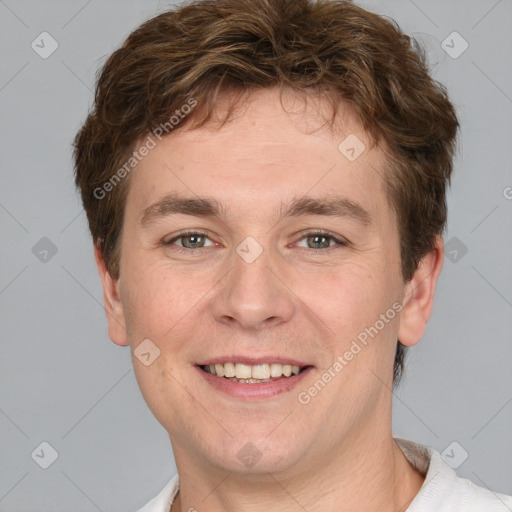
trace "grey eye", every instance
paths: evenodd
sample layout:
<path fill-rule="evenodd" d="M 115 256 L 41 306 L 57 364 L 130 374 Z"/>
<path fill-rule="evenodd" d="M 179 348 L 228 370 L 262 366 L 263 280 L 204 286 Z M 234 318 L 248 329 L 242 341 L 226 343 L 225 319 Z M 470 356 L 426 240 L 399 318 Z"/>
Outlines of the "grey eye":
<path fill-rule="evenodd" d="M 180 237 L 179 239 L 182 240 L 182 246 L 186 248 L 200 248 L 205 246 L 206 239 L 207 237 L 203 235 L 199 235 L 193 234 L 195 235 L 185 235 Z"/>
<path fill-rule="evenodd" d="M 330 247 L 331 237 L 324 235 L 311 235 L 307 237 L 308 241 L 308 247 L 313 248 L 321 248 Z"/>

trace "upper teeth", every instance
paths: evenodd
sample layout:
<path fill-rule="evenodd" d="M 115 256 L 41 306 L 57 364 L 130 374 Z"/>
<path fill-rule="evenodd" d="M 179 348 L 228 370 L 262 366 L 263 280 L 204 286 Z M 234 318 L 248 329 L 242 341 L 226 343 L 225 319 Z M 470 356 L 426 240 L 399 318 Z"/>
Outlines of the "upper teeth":
<path fill-rule="evenodd" d="M 267 379 L 271 377 L 280 377 L 283 375 L 287 377 L 293 374 L 298 375 L 300 370 L 299 366 L 291 366 L 293 365 L 274 363 L 270 364 L 248 365 L 237 363 L 225 363 L 223 364 L 207 365 L 203 367 L 212 374 L 222 377 L 245 379 Z"/>

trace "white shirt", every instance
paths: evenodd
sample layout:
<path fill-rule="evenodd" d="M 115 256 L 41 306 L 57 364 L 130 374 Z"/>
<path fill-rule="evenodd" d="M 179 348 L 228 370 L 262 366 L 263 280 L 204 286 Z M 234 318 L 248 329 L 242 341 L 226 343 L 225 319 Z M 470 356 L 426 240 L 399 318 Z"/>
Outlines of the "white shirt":
<path fill-rule="evenodd" d="M 512 496 L 497 493 L 475 484 L 470 480 L 458 477 L 453 469 L 447 464 L 436 450 L 404 439 L 394 438 L 409 462 L 424 476 L 425 480 L 420 490 L 405 512 L 512 512 Z M 179 490 L 179 481 L 176 474 L 158 495 L 136 512 L 170 512 L 171 505 Z"/>

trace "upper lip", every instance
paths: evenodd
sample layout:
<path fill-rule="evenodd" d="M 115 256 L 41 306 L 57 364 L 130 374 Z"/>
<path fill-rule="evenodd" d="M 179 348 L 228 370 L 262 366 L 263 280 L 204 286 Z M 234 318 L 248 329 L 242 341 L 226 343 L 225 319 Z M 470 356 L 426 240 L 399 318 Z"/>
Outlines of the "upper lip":
<path fill-rule="evenodd" d="M 196 365 L 201 366 L 228 363 L 239 363 L 252 366 L 264 364 L 270 364 L 274 363 L 281 364 L 289 364 L 289 365 L 302 367 L 311 366 L 308 363 L 291 358 L 280 356 L 272 356 L 252 357 L 232 355 L 227 356 L 223 356 L 211 358 L 198 363 Z"/>

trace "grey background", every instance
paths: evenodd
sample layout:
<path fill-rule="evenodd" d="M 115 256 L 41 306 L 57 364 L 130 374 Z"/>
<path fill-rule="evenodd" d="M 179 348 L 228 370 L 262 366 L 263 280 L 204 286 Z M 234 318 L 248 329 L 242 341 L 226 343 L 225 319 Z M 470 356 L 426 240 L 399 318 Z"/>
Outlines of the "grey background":
<path fill-rule="evenodd" d="M 0 271 L 1 350 L 0 357 L 0 512 L 126 511 L 136 509 L 158 492 L 176 471 L 167 434 L 150 413 L 142 399 L 133 374 L 128 350 L 109 342 L 100 286 L 84 215 L 74 189 L 70 144 L 91 103 L 96 70 L 137 24 L 166 8 L 170 3 L 144 0 L 116 1 L 0 0 L 0 44 L 1 174 L 0 205 L 2 260 Z M 512 198 L 512 173 L 511 0 L 447 1 L 397 0 L 360 2 L 368 8 L 395 18 L 406 32 L 413 33 L 426 44 L 435 77 L 446 85 L 462 122 L 461 144 L 449 199 L 449 224 L 445 239 L 453 252 L 440 279 L 433 317 L 422 342 L 410 352 L 405 380 L 395 394 L 394 435 L 430 445 L 441 452 L 455 440 L 469 455 L 457 473 L 494 490 L 512 495 Z M 42 31 L 48 31 L 60 46 L 48 59 L 42 59 L 30 46 Z M 441 42 L 456 30 L 470 45 L 456 60 L 441 50 Z M 46 470 L 34 462 L 50 456 L 49 449 L 38 459 L 30 454 L 45 440 L 58 452 L 58 459 Z M 58 252 L 38 253 L 46 248 L 50 239 Z M 462 457 L 461 448 L 455 447 L 455 457 Z"/>

